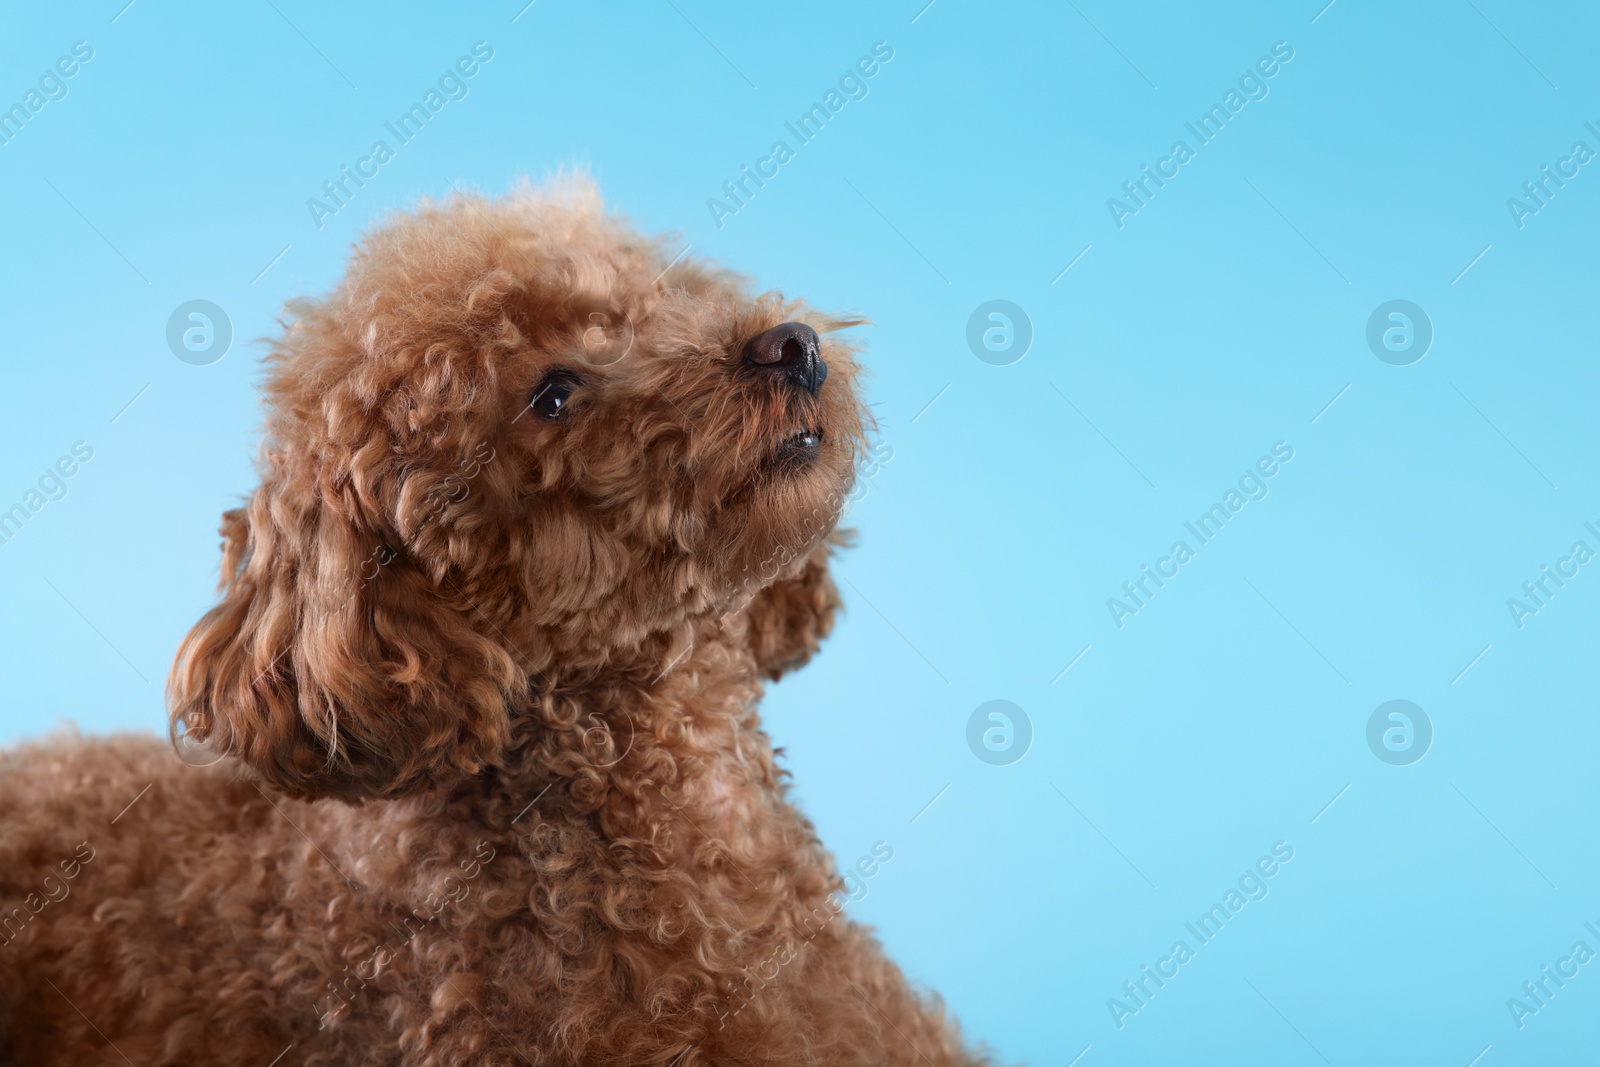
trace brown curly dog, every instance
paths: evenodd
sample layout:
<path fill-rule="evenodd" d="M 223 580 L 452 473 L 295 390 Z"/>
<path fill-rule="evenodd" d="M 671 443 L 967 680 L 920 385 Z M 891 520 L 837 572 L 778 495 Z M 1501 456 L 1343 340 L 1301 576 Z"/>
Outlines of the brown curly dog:
<path fill-rule="evenodd" d="M 491 202 L 469 196 L 425 207 L 370 234 L 330 297 L 296 303 L 269 356 L 260 488 L 223 522 L 222 598 L 181 644 L 168 686 L 177 749 L 151 738 L 51 738 L 0 758 L 0 1062 L 21 1065 L 322 1065 L 975 1064 L 936 1000 L 914 992 L 868 931 L 840 914 L 844 883 L 788 791 L 756 709 L 762 685 L 813 654 L 839 603 L 826 558 L 866 428 L 852 349 L 834 334 L 849 325 L 686 259 L 605 214 L 581 179 Z"/>

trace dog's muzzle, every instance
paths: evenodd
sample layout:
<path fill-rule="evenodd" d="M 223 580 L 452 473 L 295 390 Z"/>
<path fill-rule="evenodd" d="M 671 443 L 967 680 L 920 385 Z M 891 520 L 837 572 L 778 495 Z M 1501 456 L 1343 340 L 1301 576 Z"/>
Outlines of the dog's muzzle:
<path fill-rule="evenodd" d="M 781 374 L 788 382 L 805 390 L 814 397 L 818 394 L 827 376 L 827 366 L 820 354 L 820 340 L 814 329 L 804 323 L 786 322 L 761 333 L 747 343 L 743 357 L 745 363 L 764 372 Z"/>

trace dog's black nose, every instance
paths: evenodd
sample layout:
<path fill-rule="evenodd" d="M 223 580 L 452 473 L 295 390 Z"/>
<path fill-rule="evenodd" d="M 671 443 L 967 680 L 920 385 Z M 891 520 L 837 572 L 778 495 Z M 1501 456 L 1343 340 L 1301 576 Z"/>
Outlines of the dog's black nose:
<path fill-rule="evenodd" d="M 743 360 L 756 367 L 779 372 L 790 382 L 806 390 L 815 397 L 827 377 L 827 366 L 820 354 L 820 339 L 812 327 L 799 322 L 785 322 L 762 333 L 747 342 Z"/>

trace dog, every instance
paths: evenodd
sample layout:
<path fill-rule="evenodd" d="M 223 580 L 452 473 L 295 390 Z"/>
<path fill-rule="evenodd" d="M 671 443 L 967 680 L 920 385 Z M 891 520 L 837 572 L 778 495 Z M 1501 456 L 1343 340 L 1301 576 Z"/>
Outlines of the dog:
<path fill-rule="evenodd" d="M 869 424 L 847 318 L 830 318 L 644 237 L 604 209 L 587 179 L 566 179 L 492 200 L 466 195 L 422 206 L 368 233 L 331 296 L 291 303 L 267 357 L 259 489 L 223 518 L 220 600 L 181 642 L 167 686 L 173 738 L 55 736 L 0 756 L 0 1061 L 20 1065 L 661 1065 L 980 1064 L 935 996 L 914 990 L 866 928 L 841 915 L 844 881 L 789 791 L 756 709 L 762 685 L 809 660 L 841 606 L 827 563 Z"/>

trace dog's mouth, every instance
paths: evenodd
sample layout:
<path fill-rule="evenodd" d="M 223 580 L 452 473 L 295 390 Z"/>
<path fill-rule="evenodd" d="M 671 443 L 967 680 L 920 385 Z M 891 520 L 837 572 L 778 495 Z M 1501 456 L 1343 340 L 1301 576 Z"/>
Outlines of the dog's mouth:
<path fill-rule="evenodd" d="M 821 453 L 824 431 L 820 425 L 812 426 L 801 426 L 779 441 L 771 456 L 771 465 L 782 470 L 798 470 L 809 466 L 815 462 Z"/>

